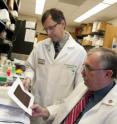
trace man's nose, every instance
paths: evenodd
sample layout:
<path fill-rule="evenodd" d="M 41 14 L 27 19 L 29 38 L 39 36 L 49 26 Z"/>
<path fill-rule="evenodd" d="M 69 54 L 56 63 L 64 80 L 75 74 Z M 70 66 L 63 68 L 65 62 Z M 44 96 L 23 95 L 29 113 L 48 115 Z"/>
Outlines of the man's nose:
<path fill-rule="evenodd" d="M 51 30 L 47 29 L 49 30 L 46 30 L 47 35 L 50 36 L 51 34 Z"/>
<path fill-rule="evenodd" d="M 86 76 L 84 68 L 81 73 L 84 78 L 85 74 Z"/>

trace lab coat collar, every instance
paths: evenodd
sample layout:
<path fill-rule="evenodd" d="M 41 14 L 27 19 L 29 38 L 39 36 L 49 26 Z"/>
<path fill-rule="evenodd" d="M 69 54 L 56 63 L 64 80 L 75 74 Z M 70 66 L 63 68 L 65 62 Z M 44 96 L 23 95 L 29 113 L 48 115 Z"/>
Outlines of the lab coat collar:
<path fill-rule="evenodd" d="M 55 52 L 53 44 L 50 38 L 47 38 L 43 43 L 44 50 L 47 57 L 50 63 L 53 63 L 54 62 L 54 58 Z"/>
<path fill-rule="evenodd" d="M 48 54 L 49 52 L 49 55 L 51 59 L 51 61 L 56 61 L 60 60 L 60 58 L 62 58 L 66 56 L 66 55 L 71 53 L 69 52 L 75 49 L 74 48 L 78 45 L 75 44 L 77 44 L 74 40 L 70 34 L 69 33 L 69 38 L 67 42 L 65 44 L 61 51 L 59 53 L 55 60 L 54 59 L 54 57 L 55 53 L 53 44 L 50 38 L 46 39 L 46 42 L 44 42 L 44 46 L 45 48 L 48 52 L 45 52 Z"/>
<path fill-rule="evenodd" d="M 91 109 L 95 110 L 98 110 L 99 108 L 102 104 L 108 106 L 113 106 L 117 105 L 117 81 L 115 85 L 112 89 L 111 89 L 107 95 L 102 99 L 104 100 L 102 100 L 96 105 Z M 89 111 L 90 111 L 90 110 L 89 109 Z"/>
<path fill-rule="evenodd" d="M 117 81 L 115 85 L 112 89 L 103 100 L 102 103 L 108 105 L 112 106 L 117 105 Z"/>
<path fill-rule="evenodd" d="M 70 34 L 69 33 L 69 37 L 68 40 L 65 45 L 68 49 L 72 49 L 72 48 L 76 47 L 76 43 Z M 47 38 L 45 43 L 44 41 L 44 45 L 47 47 L 51 46 L 52 45 L 53 47 L 53 44 L 50 38 Z M 72 43 L 71 41 L 72 39 Z"/>
<path fill-rule="evenodd" d="M 56 61 L 60 60 L 60 58 L 62 58 L 69 54 L 71 54 L 71 50 L 72 51 L 77 47 L 76 43 L 77 44 L 71 36 L 72 35 L 70 35 L 68 40 L 63 47 L 59 53 L 55 60 Z"/>

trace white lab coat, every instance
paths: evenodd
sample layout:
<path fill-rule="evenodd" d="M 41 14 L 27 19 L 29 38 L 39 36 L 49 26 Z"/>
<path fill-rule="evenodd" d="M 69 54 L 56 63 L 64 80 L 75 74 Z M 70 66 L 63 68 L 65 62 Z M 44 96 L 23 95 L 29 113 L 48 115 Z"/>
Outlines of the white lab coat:
<path fill-rule="evenodd" d="M 95 124 L 93 123 L 98 124 L 116 124 L 117 122 L 117 82 L 116 84 L 111 90 L 101 101 L 88 111 L 85 113 L 81 119 L 78 124 Z M 80 99 L 86 92 L 87 90 L 86 86 L 82 83 L 82 84 L 80 83 L 74 91 L 72 95 L 68 97 L 60 107 L 56 117 L 53 122 L 52 124 L 60 124 L 72 109 Z"/>
<path fill-rule="evenodd" d="M 35 98 L 35 102 L 40 104 L 40 105 L 48 107 L 48 109 L 51 115 L 49 119 L 52 119 L 53 115 L 54 117 L 56 113 L 56 110 L 58 107 L 61 102 L 62 104 L 63 99 L 67 97 L 73 90 L 76 85 L 82 80 L 81 75 L 81 68 L 83 63 L 86 56 L 86 52 L 82 46 L 75 42 L 71 35 L 61 51 L 59 53 L 55 60 L 54 57 L 55 53 L 53 44 L 50 40 L 50 38 L 38 43 L 37 47 L 33 49 L 33 50 L 27 61 L 31 68 L 26 70 L 26 76 L 27 76 L 33 79 L 32 92 L 34 94 Z M 38 124 L 42 124 L 39 120 Z M 48 122 L 47 122 L 48 124 L 50 123 Z"/>

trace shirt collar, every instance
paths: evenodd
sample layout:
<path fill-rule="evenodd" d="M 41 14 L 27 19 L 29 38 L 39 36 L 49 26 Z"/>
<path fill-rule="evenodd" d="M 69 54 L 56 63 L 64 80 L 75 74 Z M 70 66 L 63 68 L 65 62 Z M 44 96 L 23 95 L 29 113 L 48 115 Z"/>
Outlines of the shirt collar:
<path fill-rule="evenodd" d="M 93 94 L 94 99 L 97 100 L 101 99 L 105 96 L 106 96 L 107 93 L 112 89 L 115 84 L 115 82 L 113 82 L 104 88 L 97 91 L 94 91 Z"/>
<path fill-rule="evenodd" d="M 61 50 L 69 38 L 69 36 L 70 36 L 68 32 L 65 31 L 65 34 L 63 40 L 59 41 L 58 41 L 60 45 L 60 48 Z M 53 45 L 55 43 L 53 40 Z"/>

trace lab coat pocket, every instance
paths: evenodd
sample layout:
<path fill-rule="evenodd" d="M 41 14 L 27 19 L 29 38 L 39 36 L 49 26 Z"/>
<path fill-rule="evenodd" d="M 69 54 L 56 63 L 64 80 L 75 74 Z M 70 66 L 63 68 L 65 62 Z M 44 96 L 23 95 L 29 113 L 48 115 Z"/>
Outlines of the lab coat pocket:
<path fill-rule="evenodd" d="M 75 76 L 76 70 L 77 70 L 77 66 L 73 65 L 69 65 L 65 64 L 63 69 L 63 73 L 65 80 L 64 85 L 66 85 L 73 84 Z"/>
<path fill-rule="evenodd" d="M 63 85 L 61 86 L 65 86 L 68 85 L 66 86 L 72 85 L 72 84 L 74 80 L 76 69 L 77 68 L 69 67 L 67 66 L 69 65 L 61 65 L 57 64 L 55 65 L 51 65 L 53 66 L 50 70 L 49 68 L 49 73 L 48 74 L 53 76 L 48 76 L 52 78 L 52 83 L 53 81 L 56 82 L 58 83 L 54 83 L 59 86 Z"/>

